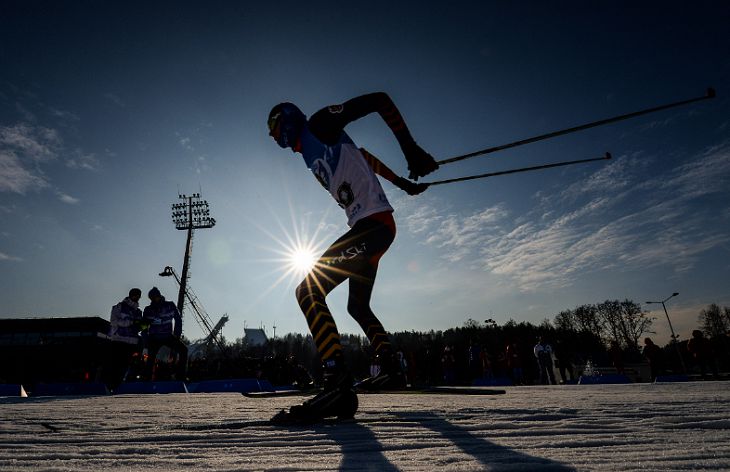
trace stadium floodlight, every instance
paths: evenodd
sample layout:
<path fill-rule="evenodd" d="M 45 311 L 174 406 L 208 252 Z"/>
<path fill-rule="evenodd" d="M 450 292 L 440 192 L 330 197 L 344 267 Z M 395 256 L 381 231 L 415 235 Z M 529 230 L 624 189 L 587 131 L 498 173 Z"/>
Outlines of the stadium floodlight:
<path fill-rule="evenodd" d="M 186 287 L 189 276 L 189 268 L 192 248 L 193 232 L 196 229 L 200 229 L 211 228 L 215 226 L 217 220 L 210 216 L 209 205 L 207 201 L 201 199 L 201 193 L 195 193 L 189 196 L 182 194 L 177 195 L 181 202 L 172 204 L 172 220 L 177 230 L 187 230 L 187 241 L 177 305 L 178 309 L 182 315 L 185 299 Z"/>

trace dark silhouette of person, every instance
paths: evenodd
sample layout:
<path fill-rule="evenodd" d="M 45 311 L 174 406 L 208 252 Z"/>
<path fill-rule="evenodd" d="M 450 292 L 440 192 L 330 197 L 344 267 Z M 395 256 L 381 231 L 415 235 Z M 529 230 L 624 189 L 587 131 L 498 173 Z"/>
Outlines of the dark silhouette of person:
<path fill-rule="evenodd" d="M 139 308 L 139 301 L 141 297 L 141 290 L 137 288 L 132 288 L 124 299 L 111 308 L 109 336 L 111 340 L 109 356 L 107 363 L 107 372 L 104 377 L 108 387 L 113 390 L 121 383 L 126 380 L 134 357 L 141 350 L 141 343 L 140 332 L 142 328 L 142 312 Z"/>
<path fill-rule="evenodd" d="M 523 377 L 524 376 L 522 359 L 518 343 L 517 342 L 513 342 L 507 345 L 505 354 L 506 356 L 506 362 L 509 373 L 512 380 L 515 385 L 520 385 L 524 384 Z"/>
<path fill-rule="evenodd" d="M 556 382 L 553 370 L 552 348 L 545 340 L 541 335 L 533 350 L 538 363 L 539 373 L 539 382 L 544 385 L 551 384 L 555 386 Z"/>
<path fill-rule="evenodd" d="M 172 353 L 171 357 L 177 356 L 177 360 L 172 362 L 176 365 L 174 375 L 176 380 L 185 380 L 187 365 L 187 346 L 181 341 L 182 329 L 182 318 L 178 309 L 173 302 L 165 300 L 157 287 L 153 287 L 148 293 L 151 303 L 144 310 L 143 319 L 149 326 L 146 335 L 145 343 L 148 353 L 146 372 L 148 378 L 152 380 L 159 380 L 155 370 L 156 357 L 163 346 L 169 348 Z"/>
<path fill-rule="evenodd" d="M 559 341 L 555 343 L 554 354 L 562 383 L 568 383 L 568 374 L 571 381 L 575 379 L 573 368 L 573 354 L 564 341 Z"/>
<path fill-rule="evenodd" d="M 718 371 L 710 341 L 706 338 L 705 338 L 701 330 L 694 330 L 692 333 L 692 338 L 688 341 L 687 348 L 695 365 L 699 367 L 702 378 L 705 379 L 708 368 L 711 370 L 714 378 L 718 377 Z"/>
<path fill-rule="evenodd" d="M 608 351 L 612 364 L 616 370 L 618 375 L 624 375 L 625 371 L 624 372 L 623 352 L 618 342 L 614 340 L 615 341 L 611 341 L 610 346 Z"/>
<path fill-rule="evenodd" d="M 398 141 L 413 179 L 425 176 L 439 167 L 436 161 L 415 142 L 397 107 L 386 93 L 378 92 L 355 97 L 343 103 L 322 108 L 308 118 L 294 103 L 284 102 L 273 107 L 268 118 L 269 134 L 281 148 L 288 148 L 301 156 L 303 162 L 319 182 L 345 212 L 350 229 L 325 250 L 295 292 L 298 303 L 306 319 L 323 365 L 324 391 L 312 400 L 291 408 L 288 414 L 313 418 L 340 415 L 335 406 L 341 403 L 347 407 L 356 399 L 349 370 L 344 364 L 340 334 L 326 301 L 327 295 L 343 282 L 349 281 L 348 312 L 363 329 L 381 365 L 380 373 L 359 383 L 360 388 L 377 390 L 404 388 L 406 381 L 387 333 L 371 307 L 371 299 L 380 260 L 395 239 L 396 227 L 392 208 L 378 178 L 378 175 L 412 196 L 427 190 L 428 184 L 418 184 L 397 175 L 376 157 L 356 145 L 344 129 L 347 125 L 372 113 L 378 113 Z M 280 417 L 288 418 L 285 411 Z"/>
<path fill-rule="evenodd" d="M 659 376 L 664 374 L 664 357 L 662 349 L 654 343 L 649 337 L 644 339 L 644 345 L 643 354 L 649 363 L 651 380 L 654 381 Z"/>

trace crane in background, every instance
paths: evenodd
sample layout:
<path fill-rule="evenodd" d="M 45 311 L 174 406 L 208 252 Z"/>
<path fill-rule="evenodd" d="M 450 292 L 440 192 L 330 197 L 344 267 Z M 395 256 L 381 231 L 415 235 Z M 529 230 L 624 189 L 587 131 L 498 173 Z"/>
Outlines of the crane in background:
<path fill-rule="evenodd" d="M 195 315 L 196 321 L 206 335 L 203 339 L 194 342 L 190 345 L 188 353 L 188 358 L 193 359 L 202 355 L 215 344 L 223 356 L 226 351 L 225 344 L 221 336 L 221 331 L 224 325 L 228 322 L 229 318 L 227 314 L 224 314 L 219 321 L 215 324 L 202 306 L 199 299 L 194 293 L 188 284 L 181 292 L 187 300 Z M 182 290 L 181 280 L 172 266 L 166 266 L 159 275 L 163 277 L 173 277 Z"/>

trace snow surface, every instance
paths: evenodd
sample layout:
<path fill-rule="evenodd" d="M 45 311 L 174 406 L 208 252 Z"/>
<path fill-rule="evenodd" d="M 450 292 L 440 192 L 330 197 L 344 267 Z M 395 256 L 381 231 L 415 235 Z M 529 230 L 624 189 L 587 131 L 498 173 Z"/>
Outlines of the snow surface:
<path fill-rule="evenodd" d="M 254 399 L 235 394 L 189 394 L 56 398 L 0 398 L 0 471 L 200 470 L 221 471 L 276 470 L 446 471 L 457 470 L 648 470 L 705 469 L 730 470 L 730 382 L 699 383 L 533 387 L 513 387 L 501 396 L 400 395 L 361 395 L 358 422 L 302 427 L 273 427 L 264 421 L 283 407 L 302 400 L 297 397 Z"/>

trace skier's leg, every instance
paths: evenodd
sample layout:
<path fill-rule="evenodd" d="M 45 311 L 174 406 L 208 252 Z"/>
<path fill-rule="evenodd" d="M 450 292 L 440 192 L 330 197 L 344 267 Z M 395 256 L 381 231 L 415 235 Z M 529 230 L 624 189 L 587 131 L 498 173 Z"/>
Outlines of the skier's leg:
<path fill-rule="evenodd" d="M 307 322 L 324 368 L 324 391 L 301 405 L 294 405 L 288 411 L 283 411 L 273 417 L 272 421 L 281 423 L 302 422 L 315 422 L 323 418 L 335 416 L 351 418 L 357 410 L 357 397 L 352 389 L 352 379 L 343 364 L 340 336 L 333 318 L 325 301 L 326 295 L 347 278 L 346 271 L 339 267 L 335 271 L 332 262 L 332 250 L 336 243 L 319 259 L 314 268 L 296 289 L 297 300 Z"/>
<path fill-rule="evenodd" d="M 370 303 L 378 268 L 379 261 L 392 243 L 395 233 L 391 218 L 384 221 L 371 221 L 371 225 L 367 233 L 366 245 L 368 249 L 367 257 L 363 257 L 357 261 L 356 274 L 349 278 L 348 312 L 358 323 L 368 338 L 381 368 L 378 374 L 358 384 L 360 389 L 395 389 L 402 388 L 407 384 L 398 358 L 392 347 L 386 331 L 379 319 L 372 310 Z"/>
<path fill-rule="evenodd" d="M 352 388 L 352 379 L 343 364 L 340 336 L 333 318 L 325 301 L 327 294 L 345 280 L 359 277 L 369 260 L 376 256 L 376 263 L 379 256 L 380 245 L 371 240 L 373 233 L 372 228 L 382 226 L 380 222 L 366 220 L 356 223 L 354 227 L 329 247 L 316 263 L 314 268 L 299 285 L 296 290 L 297 301 L 307 321 L 311 333 L 324 367 L 325 389 L 321 394 L 274 417 L 274 421 L 315 421 L 319 418 L 332 416 L 352 417 L 357 409 L 357 398 Z"/>
<path fill-rule="evenodd" d="M 362 303 L 348 303 L 348 309 L 352 306 L 354 310 L 359 311 L 361 306 L 365 313 L 369 312 L 374 318 L 369 308 L 369 302 L 379 259 L 393 241 L 395 231 L 379 219 L 372 217 L 361 220 L 349 231 L 329 247 L 316 263 L 314 268 L 297 288 L 296 293 L 299 305 L 306 318 L 315 343 L 323 363 L 327 365 L 341 357 L 340 337 L 334 320 L 325 301 L 327 294 L 348 278 L 355 283 L 356 292 L 360 289 L 362 293 L 357 293 L 355 298 L 360 298 Z M 388 213 L 381 218 L 392 223 L 392 216 Z M 378 342 L 387 341 L 387 336 L 378 336 Z M 380 332 L 385 332 L 379 322 L 375 319 Z"/>
<path fill-rule="evenodd" d="M 355 273 L 357 256 L 362 253 L 359 231 L 353 228 L 331 245 L 319 259 L 312 270 L 299 285 L 296 290 L 297 301 L 305 317 L 324 368 L 324 391 L 320 394 L 302 404 L 291 407 L 289 412 L 283 412 L 273 418 L 276 422 L 301 421 L 308 422 L 331 416 L 352 417 L 357 409 L 357 398 L 352 389 L 352 378 L 343 363 L 340 336 L 333 317 L 325 301 L 326 296 L 337 286 Z"/>
<path fill-rule="evenodd" d="M 355 277 L 349 278 L 349 295 L 347 308 L 348 312 L 358 323 L 369 340 L 375 354 L 378 354 L 384 351 L 391 351 L 391 345 L 386 332 L 383 326 L 370 307 L 370 302 L 375 279 L 377 272 L 377 265 L 368 267 Z"/>
<path fill-rule="evenodd" d="M 359 389 L 379 390 L 404 388 L 406 384 L 405 377 L 396 354 L 392 348 L 389 338 L 383 326 L 370 307 L 370 302 L 377 269 L 377 264 L 360 272 L 360 276 L 349 278 L 349 288 L 348 311 L 361 327 L 368 338 L 381 368 L 378 374 L 367 379 L 357 385 Z"/>
<path fill-rule="evenodd" d="M 340 342 L 340 336 L 333 317 L 326 303 L 325 298 L 327 294 L 346 278 L 343 273 L 329 270 L 323 270 L 316 267 L 305 278 L 296 289 L 297 301 L 306 319 L 321 360 L 325 367 L 334 367 L 341 362 L 342 349 Z"/>

